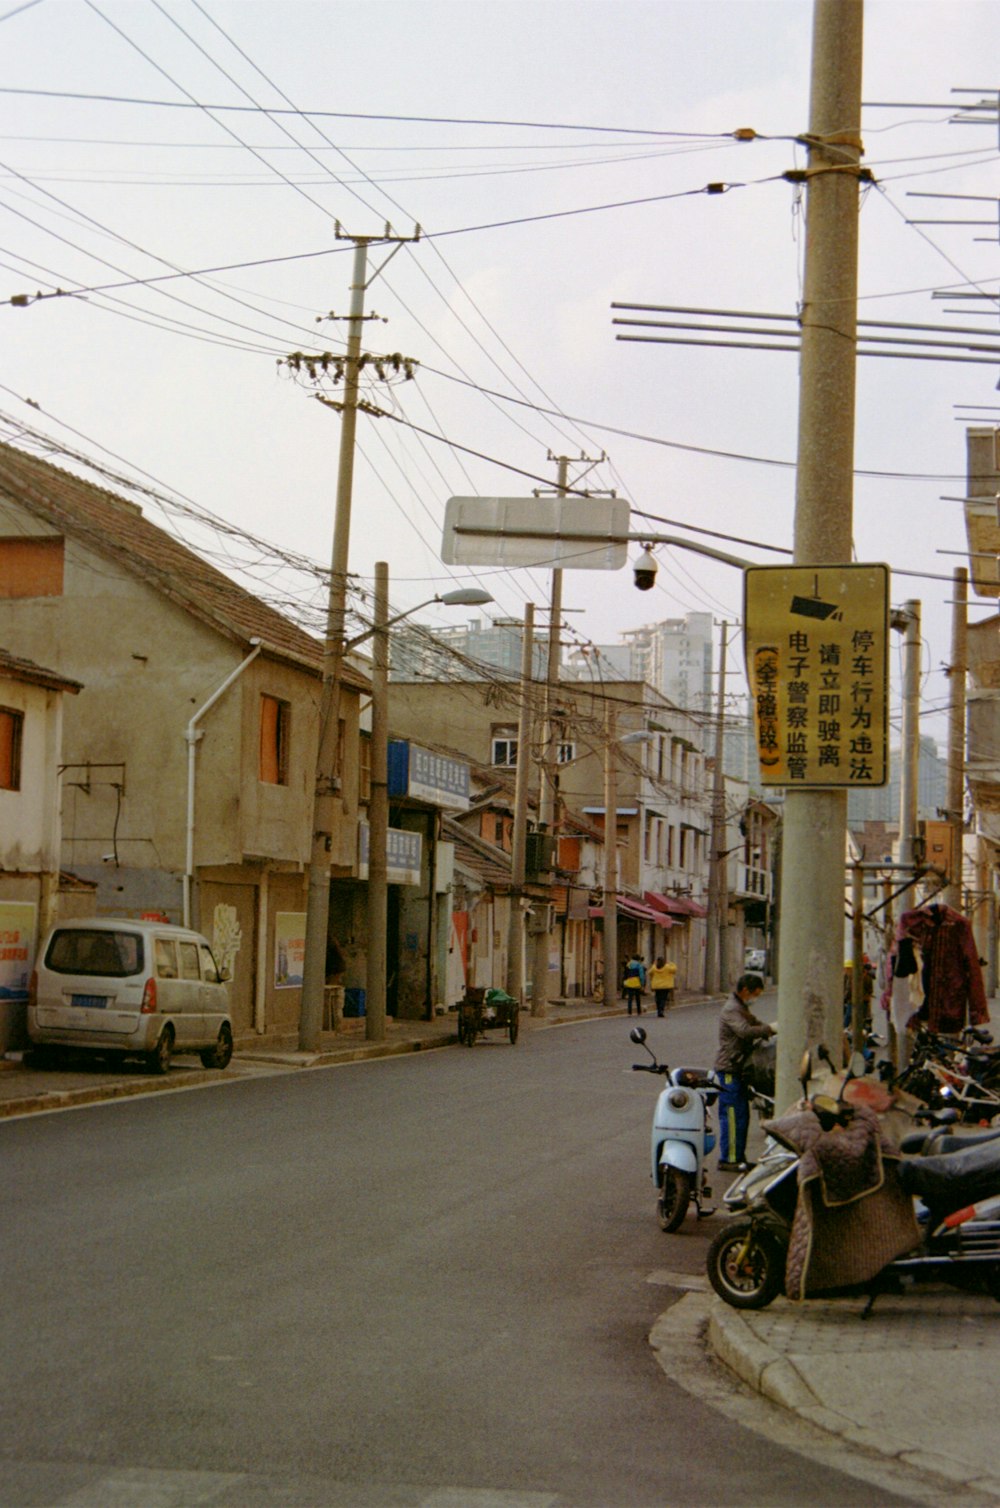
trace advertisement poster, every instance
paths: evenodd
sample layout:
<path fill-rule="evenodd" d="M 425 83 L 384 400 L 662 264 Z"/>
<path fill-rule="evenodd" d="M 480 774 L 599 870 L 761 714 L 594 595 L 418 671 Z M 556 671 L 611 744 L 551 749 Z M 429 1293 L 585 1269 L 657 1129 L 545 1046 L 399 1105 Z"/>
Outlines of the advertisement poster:
<path fill-rule="evenodd" d="M 306 913 L 285 913 L 278 912 L 275 916 L 275 988 L 292 988 L 301 987 L 303 980 L 306 924 Z"/>
<path fill-rule="evenodd" d="M 33 903 L 0 901 L 0 1001 L 27 1002 L 29 982 L 36 948 L 37 906 Z"/>

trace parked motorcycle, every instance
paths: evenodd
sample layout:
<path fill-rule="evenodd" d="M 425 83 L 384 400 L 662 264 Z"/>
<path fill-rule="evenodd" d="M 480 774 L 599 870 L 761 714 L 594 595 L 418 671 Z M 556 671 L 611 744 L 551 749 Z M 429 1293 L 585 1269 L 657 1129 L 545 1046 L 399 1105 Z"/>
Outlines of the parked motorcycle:
<path fill-rule="evenodd" d="M 707 1254 L 708 1277 L 715 1292 L 733 1308 L 764 1309 L 782 1291 L 796 1299 L 844 1291 L 868 1293 L 867 1316 L 879 1292 L 898 1289 L 904 1280 L 944 1280 L 961 1287 L 982 1287 L 1000 1302 L 1000 1136 L 965 1137 L 917 1134 L 910 1143 L 916 1154 L 908 1156 L 888 1142 L 873 1110 L 843 1102 L 843 1088 L 864 1069 L 857 1054 L 837 1098 L 821 1095 L 805 1098 L 812 1069 L 808 1056 L 802 1067 L 803 1101 L 767 1127 L 774 1140 L 793 1154 L 791 1161 L 777 1153 L 752 1170 L 745 1210 L 716 1235 Z"/>
<path fill-rule="evenodd" d="M 652 1060 L 649 1064 L 633 1064 L 632 1069 L 664 1076 L 668 1082 L 659 1095 L 654 1112 L 651 1140 L 652 1178 L 658 1190 L 657 1210 L 662 1229 L 670 1233 L 679 1229 L 692 1202 L 700 1219 L 714 1213 L 707 1163 L 708 1155 L 715 1149 L 715 1137 L 710 1111 L 718 1096 L 719 1086 L 711 1069 L 680 1067 L 671 1070 L 668 1064 L 659 1063 L 647 1043 L 645 1029 L 636 1026 L 629 1034 L 633 1043 L 644 1047 Z"/>

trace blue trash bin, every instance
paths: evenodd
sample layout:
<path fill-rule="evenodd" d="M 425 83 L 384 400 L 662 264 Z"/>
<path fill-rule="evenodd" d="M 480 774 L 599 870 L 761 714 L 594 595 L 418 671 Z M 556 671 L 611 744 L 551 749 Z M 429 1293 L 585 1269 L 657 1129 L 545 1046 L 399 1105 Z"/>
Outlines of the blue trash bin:
<path fill-rule="evenodd" d="M 344 992 L 344 1017 L 364 1017 L 366 1013 L 366 992 L 364 988 L 356 987 L 347 987 Z"/>

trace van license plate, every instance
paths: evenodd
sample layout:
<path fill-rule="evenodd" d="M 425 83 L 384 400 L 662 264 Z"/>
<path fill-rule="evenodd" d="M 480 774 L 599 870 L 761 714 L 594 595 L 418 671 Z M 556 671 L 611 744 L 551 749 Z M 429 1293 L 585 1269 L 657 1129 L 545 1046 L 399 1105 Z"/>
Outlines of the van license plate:
<path fill-rule="evenodd" d="M 75 994 L 71 996 L 71 1004 L 75 1007 L 94 1009 L 101 1009 L 105 1008 L 108 1002 L 108 997 L 104 997 L 93 995 L 81 995 Z"/>

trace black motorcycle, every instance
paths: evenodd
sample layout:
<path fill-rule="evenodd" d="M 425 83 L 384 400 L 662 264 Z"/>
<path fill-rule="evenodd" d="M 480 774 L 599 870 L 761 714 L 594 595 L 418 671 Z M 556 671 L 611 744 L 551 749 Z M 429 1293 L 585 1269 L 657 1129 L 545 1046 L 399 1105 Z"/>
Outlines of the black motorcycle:
<path fill-rule="evenodd" d="M 879 1292 L 900 1290 L 904 1279 L 946 1281 L 960 1287 L 983 1288 L 1000 1302 L 1000 1132 L 962 1137 L 918 1131 L 897 1148 L 887 1144 L 874 1111 L 844 1102 L 845 1085 L 865 1066 L 857 1054 L 838 1096 L 804 1097 L 812 1069 L 808 1054 L 802 1069 L 804 1101 L 764 1129 L 793 1155 L 763 1161 L 750 1175 L 743 1212 L 721 1229 L 709 1247 L 706 1270 L 713 1289 L 728 1305 L 744 1309 L 763 1309 L 783 1292 L 796 1299 L 846 1292 L 868 1294 L 867 1316 Z"/>

